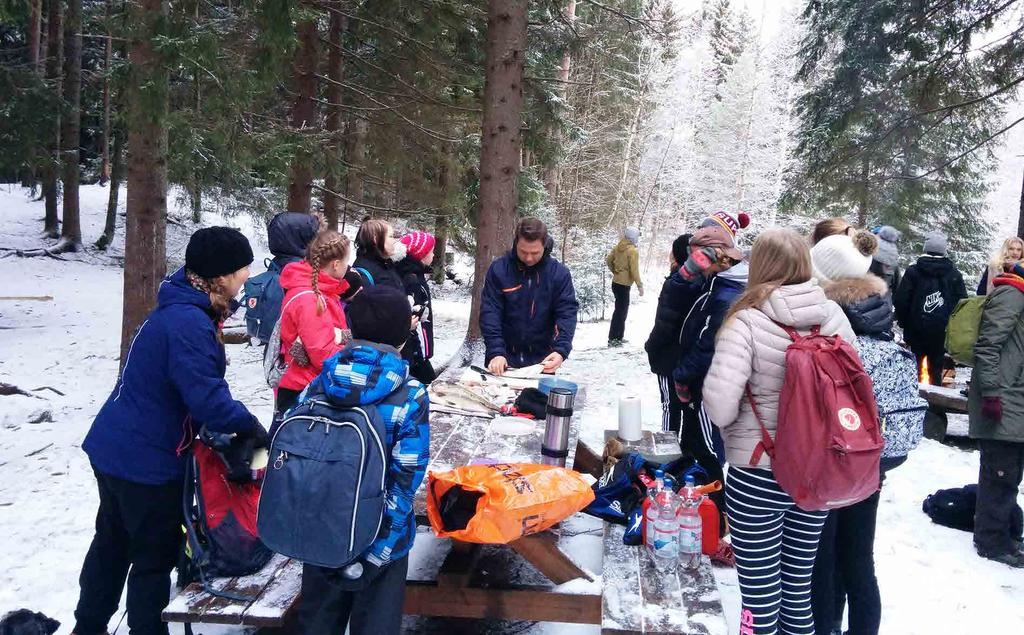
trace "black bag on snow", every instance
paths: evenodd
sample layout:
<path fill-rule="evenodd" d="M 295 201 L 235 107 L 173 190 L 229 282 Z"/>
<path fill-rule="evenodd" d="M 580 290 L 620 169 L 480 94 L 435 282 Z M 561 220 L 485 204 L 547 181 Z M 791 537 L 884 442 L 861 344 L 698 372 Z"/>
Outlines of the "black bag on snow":
<path fill-rule="evenodd" d="M 942 489 L 926 497 L 922 505 L 922 509 L 936 524 L 964 531 L 974 532 L 974 521 L 977 499 L 977 485 L 972 484 L 958 488 Z"/>

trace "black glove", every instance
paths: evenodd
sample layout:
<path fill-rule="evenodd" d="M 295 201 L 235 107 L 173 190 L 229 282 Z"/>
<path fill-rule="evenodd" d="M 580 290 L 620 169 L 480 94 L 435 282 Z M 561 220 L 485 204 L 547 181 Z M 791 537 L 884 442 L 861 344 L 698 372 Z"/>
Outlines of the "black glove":
<path fill-rule="evenodd" d="M 349 268 L 349 269 L 344 276 L 344 280 L 348 283 L 348 288 L 341 296 L 342 301 L 347 301 L 354 297 L 361 289 L 364 282 L 360 273 L 355 268 Z"/>

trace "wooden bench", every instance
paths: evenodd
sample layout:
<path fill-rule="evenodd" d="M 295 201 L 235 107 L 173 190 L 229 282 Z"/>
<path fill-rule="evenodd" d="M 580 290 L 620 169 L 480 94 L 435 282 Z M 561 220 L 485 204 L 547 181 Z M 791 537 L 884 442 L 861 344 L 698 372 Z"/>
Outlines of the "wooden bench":
<path fill-rule="evenodd" d="M 262 628 L 280 628 L 284 627 L 291 611 L 296 606 L 301 588 L 302 563 L 276 553 L 262 570 L 252 575 L 232 578 L 217 578 L 210 583 L 214 590 L 238 595 L 252 597 L 247 601 L 233 600 L 210 594 L 198 583 L 193 583 L 180 592 L 163 611 L 162 617 L 165 622 L 183 622 L 187 634 L 192 633 L 192 623 L 220 624 Z"/>
<path fill-rule="evenodd" d="M 949 388 L 921 383 L 919 387 L 919 395 L 928 402 L 929 406 L 925 416 L 924 429 L 924 437 L 941 442 L 947 442 L 948 414 L 968 414 L 968 399 L 959 388 Z"/>

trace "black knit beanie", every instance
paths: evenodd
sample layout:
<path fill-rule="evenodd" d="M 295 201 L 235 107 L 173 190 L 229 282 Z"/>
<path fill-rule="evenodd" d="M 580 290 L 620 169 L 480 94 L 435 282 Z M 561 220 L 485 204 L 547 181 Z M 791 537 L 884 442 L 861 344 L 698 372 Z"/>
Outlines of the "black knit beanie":
<path fill-rule="evenodd" d="M 689 255 L 689 242 L 692 235 L 688 233 L 679 236 L 674 241 L 672 245 L 672 255 L 678 265 L 681 266 L 687 259 Z"/>
<path fill-rule="evenodd" d="M 404 293 L 394 288 L 385 286 L 366 286 L 347 304 L 347 314 L 353 338 L 398 347 L 406 342 L 410 334 L 411 308 L 408 298 Z"/>
<path fill-rule="evenodd" d="M 216 226 L 201 229 L 192 234 L 186 249 L 185 260 L 186 268 L 205 280 L 232 273 L 253 262 L 254 256 L 248 240 L 241 232 L 233 228 Z"/>

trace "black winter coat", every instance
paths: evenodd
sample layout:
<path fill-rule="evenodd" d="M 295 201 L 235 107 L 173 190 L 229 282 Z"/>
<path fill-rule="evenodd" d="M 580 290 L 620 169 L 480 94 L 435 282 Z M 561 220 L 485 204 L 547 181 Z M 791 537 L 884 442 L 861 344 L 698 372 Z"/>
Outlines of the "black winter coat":
<path fill-rule="evenodd" d="M 651 370 L 655 374 L 667 376 L 672 375 L 682 352 L 681 337 L 681 330 L 687 315 L 702 292 L 705 281 L 701 276 L 690 282 L 685 281 L 676 270 L 665 279 L 658 300 L 654 326 L 645 345 Z"/>
<path fill-rule="evenodd" d="M 434 339 L 432 301 L 427 279 L 431 269 L 413 258 L 408 257 L 398 263 L 396 268 L 403 281 L 406 294 L 412 298 L 413 305 L 425 307 L 418 326 L 411 332 L 410 337 L 402 351 L 403 358 L 411 362 L 432 359 L 434 350 Z"/>
<path fill-rule="evenodd" d="M 944 346 L 945 332 L 950 314 L 960 300 L 968 297 L 963 277 L 949 258 L 925 254 L 913 265 L 907 269 L 898 288 L 892 297 L 898 323 L 903 328 L 906 341 L 913 348 L 939 348 Z"/>
<path fill-rule="evenodd" d="M 389 286 L 405 292 L 405 286 L 394 262 L 390 260 L 384 260 L 372 255 L 360 253 L 351 267 L 358 269 L 363 269 L 372 276 L 372 282 L 366 279 L 365 284 Z"/>

